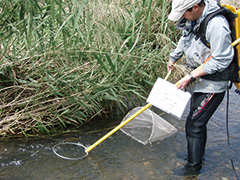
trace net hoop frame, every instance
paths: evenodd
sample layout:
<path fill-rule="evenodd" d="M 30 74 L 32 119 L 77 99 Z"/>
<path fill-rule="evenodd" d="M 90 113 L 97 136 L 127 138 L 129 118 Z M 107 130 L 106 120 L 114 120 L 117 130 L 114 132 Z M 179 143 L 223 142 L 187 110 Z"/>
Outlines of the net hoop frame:
<path fill-rule="evenodd" d="M 84 145 L 80 143 L 69 142 L 65 142 L 63 143 L 59 143 L 53 146 L 55 147 L 51 148 L 53 149 L 54 154 L 63 159 L 72 160 L 79 160 L 83 159 L 88 155 L 88 151 L 85 149 L 87 149 Z M 56 152 L 56 148 L 61 145 L 68 145 L 66 144 L 70 145 L 74 145 L 82 147 L 84 149 L 85 155 L 80 157 L 74 158 L 67 157 L 60 154 Z"/>

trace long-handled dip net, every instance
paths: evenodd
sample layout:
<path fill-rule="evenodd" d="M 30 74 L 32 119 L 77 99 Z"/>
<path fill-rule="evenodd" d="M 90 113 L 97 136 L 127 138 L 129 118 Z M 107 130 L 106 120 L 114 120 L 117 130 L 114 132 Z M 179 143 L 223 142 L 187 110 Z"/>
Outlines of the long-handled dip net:
<path fill-rule="evenodd" d="M 126 115 L 121 123 L 116 127 L 96 142 L 90 146 L 86 147 L 80 143 L 67 142 L 58 144 L 53 147 L 53 152 L 58 156 L 65 159 L 72 160 L 77 160 L 82 159 L 86 157 L 90 151 L 114 133 L 120 129 L 126 134 L 145 145 L 146 144 L 154 141 L 161 140 L 172 135 L 177 132 L 176 128 L 152 111 L 149 108 L 153 105 L 159 108 L 164 111 L 172 114 L 175 116 L 180 117 L 190 97 L 189 93 L 187 93 L 177 89 L 175 85 L 170 83 L 166 81 L 171 72 L 170 70 L 169 72 L 164 80 L 160 78 L 157 80 L 147 100 L 148 104 L 143 107 L 138 107 L 132 110 Z"/>
<path fill-rule="evenodd" d="M 148 104 L 141 108 L 136 108 L 129 112 L 118 126 L 112 130 L 92 145 L 87 147 L 80 143 L 66 142 L 57 144 L 53 148 L 54 153 L 58 156 L 65 159 L 74 160 L 82 159 L 86 157 L 90 151 L 114 133 L 120 129 L 126 134 L 141 143 L 144 144 L 158 140 L 161 140 L 174 134 L 177 130 L 176 128 L 159 116 L 150 110 L 149 109 L 152 105 L 158 108 L 179 118 L 180 118 L 185 108 L 190 97 L 190 94 L 186 92 L 177 89 L 176 86 L 178 82 L 174 85 L 166 81 L 171 72 L 170 70 L 164 80 L 160 78 L 155 83 L 147 100 Z M 240 42 L 240 38 L 231 44 L 235 46 Z M 195 69 L 192 73 L 202 68 L 204 64 Z"/>

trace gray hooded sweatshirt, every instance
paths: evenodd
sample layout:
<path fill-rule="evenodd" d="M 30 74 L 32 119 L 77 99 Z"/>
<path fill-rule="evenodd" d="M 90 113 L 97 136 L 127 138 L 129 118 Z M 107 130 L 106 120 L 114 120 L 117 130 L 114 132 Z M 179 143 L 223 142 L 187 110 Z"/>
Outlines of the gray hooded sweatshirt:
<path fill-rule="evenodd" d="M 212 74 L 216 72 L 221 72 L 227 68 L 230 64 L 233 58 L 234 54 L 234 50 L 231 44 L 232 44 L 230 33 L 229 25 L 226 19 L 221 15 L 219 15 L 210 20 L 207 26 L 206 35 L 206 39 L 210 44 L 211 50 L 203 44 L 200 39 L 195 39 L 196 35 L 191 32 L 199 28 L 200 24 L 204 19 L 207 15 L 215 11 L 219 8 L 215 0 L 205 0 L 206 5 L 202 14 L 200 18 L 194 22 L 188 21 L 181 25 L 181 29 L 183 29 L 181 37 L 176 48 L 170 54 L 170 61 L 175 62 L 185 54 L 186 60 L 186 64 L 191 70 L 199 66 L 210 56 L 213 57 L 204 65 L 203 69 L 206 74 Z M 199 78 L 192 82 L 188 85 L 187 90 L 192 93 L 196 92 L 209 93 L 218 93 L 223 92 L 227 89 L 228 81 L 216 81 L 208 80 L 201 78 Z"/>

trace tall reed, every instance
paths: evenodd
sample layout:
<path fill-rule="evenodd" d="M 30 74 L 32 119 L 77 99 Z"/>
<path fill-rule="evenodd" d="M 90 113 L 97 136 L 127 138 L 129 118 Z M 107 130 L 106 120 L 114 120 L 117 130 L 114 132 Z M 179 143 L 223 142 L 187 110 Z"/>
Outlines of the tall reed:
<path fill-rule="evenodd" d="M 31 134 L 54 133 L 72 126 L 78 126 L 90 120 L 96 116 L 111 112 L 114 107 L 126 107 L 128 103 L 143 102 L 157 77 L 164 77 L 169 52 L 174 45 L 177 35 L 172 25 L 167 20 L 167 14 L 169 10 L 169 0 L 163 0 L 116 0 L 74 0 L 70 1 L 62 0 L 17 0 L 13 1 L 3 0 L 0 4 L 0 31 L 1 35 L 0 74 L 0 135 L 21 134 L 27 136 Z M 128 102 L 134 96 L 134 101 Z"/>

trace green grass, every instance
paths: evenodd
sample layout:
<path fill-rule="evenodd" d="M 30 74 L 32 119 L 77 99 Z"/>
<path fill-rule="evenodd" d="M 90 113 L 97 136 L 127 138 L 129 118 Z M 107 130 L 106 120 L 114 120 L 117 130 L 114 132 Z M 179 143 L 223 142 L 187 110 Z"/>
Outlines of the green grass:
<path fill-rule="evenodd" d="M 166 62 L 169 54 L 178 36 L 172 24 L 167 21 L 167 16 L 170 6 L 167 0 L 145 0 L 141 1 L 77 0 L 68 1 L 58 0 L 43 0 L 39 1 L 33 0 L 2 0 L 0 4 L 0 33 L 1 37 L 0 72 L 0 135 L 3 136 L 12 134 L 16 135 L 23 134 L 27 136 L 31 134 L 49 134 L 64 130 L 71 126 L 77 127 L 96 116 L 111 113 L 114 107 L 122 107 L 123 112 L 128 103 L 126 99 L 135 98 L 133 105 L 144 102 L 157 77 L 164 77 L 166 73 Z"/>

